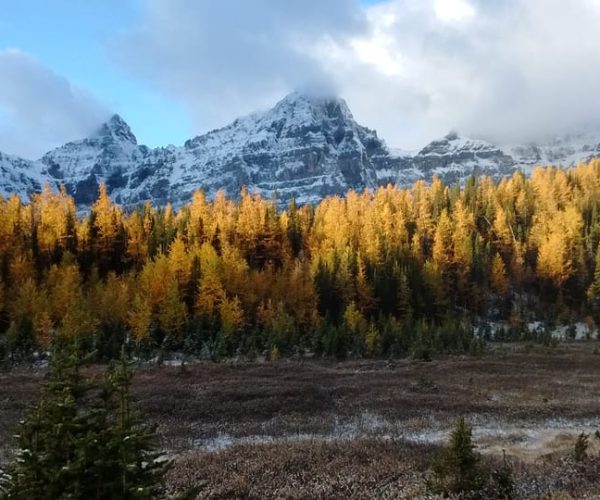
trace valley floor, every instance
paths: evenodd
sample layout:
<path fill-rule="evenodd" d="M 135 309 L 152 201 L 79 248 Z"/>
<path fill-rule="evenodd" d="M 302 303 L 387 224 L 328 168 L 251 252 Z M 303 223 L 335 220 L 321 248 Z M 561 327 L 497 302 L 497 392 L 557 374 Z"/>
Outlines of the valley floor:
<path fill-rule="evenodd" d="M 439 446 L 446 442 L 453 420 L 462 414 L 473 427 L 475 442 L 487 461 L 498 462 L 504 449 L 514 468 L 519 497 L 542 496 L 550 492 L 575 498 L 600 497 L 600 441 L 592 435 L 600 426 L 600 343 L 582 342 L 550 348 L 515 345 L 494 346 L 493 351 L 480 357 L 450 357 L 426 363 L 407 360 L 345 361 L 281 361 L 274 363 L 193 363 L 183 367 L 139 368 L 134 379 L 135 395 L 145 411 L 147 419 L 158 424 L 162 448 L 176 461 L 167 478 L 172 493 L 199 484 L 202 497 L 349 497 L 410 498 L 424 495 L 424 477 Z M 26 406 L 36 400 L 44 371 L 18 369 L 0 375 L 0 440 L 4 461 L 10 453 L 10 437 Z M 576 466 L 567 458 L 580 432 L 590 433 L 590 460 Z"/>

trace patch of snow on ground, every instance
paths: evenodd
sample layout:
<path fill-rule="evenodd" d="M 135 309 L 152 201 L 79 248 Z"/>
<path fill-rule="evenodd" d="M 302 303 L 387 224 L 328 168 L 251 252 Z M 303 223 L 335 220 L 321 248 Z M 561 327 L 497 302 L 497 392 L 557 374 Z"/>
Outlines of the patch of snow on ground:
<path fill-rule="evenodd" d="M 415 428 L 414 424 L 402 421 L 393 421 L 373 412 L 364 412 L 350 419 L 337 417 L 330 431 L 322 433 L 292 433 L 274 436 L 266 434 L 236 437 L 224 432 L 213 437 L 194 441 L 195 448 L 207 452 L 214 452 L 240 445 L 278 444 L 316 441 L 320 442 L 349 441 L 364 438 L 372 438 L 386 441 L 393 440 L 404 440 L 422 444 L 446 444 L 452 430 L 448 425 L 433 421 L 424 421 L 422 428 Z M 534 459 L 545 453 L 571 447 L 579 433 L 584 432 L 591 435 L 600 428 L 600 418 L 586 419 L 548 419 L 538 422 L 525 421 L 521 422 L 506 422 L 499 419 L 483 419 L 479 417 L 467 418 L 468 421 L 475 422 L 472 426 L 474 440 L 480 453 L 500 454 L 504 448 L 508 453 L 527 459 Z"/>

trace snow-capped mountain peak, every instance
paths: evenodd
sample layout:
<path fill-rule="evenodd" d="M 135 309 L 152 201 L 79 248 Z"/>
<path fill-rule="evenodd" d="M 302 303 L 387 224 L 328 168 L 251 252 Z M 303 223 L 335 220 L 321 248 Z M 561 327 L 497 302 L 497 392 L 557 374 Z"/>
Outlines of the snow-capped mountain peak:
<path fill-rule="evenodd" d="M 187 189 L 199 170 L 204 171 L 204 187 L 209 193 L 223 186 L 229 194 L 236 195 L 242 185 L 269 196 L 275 191 L 284 204 L 292 195 L 300 202 L 317 201 L 327 194 L 339 193 L 350 188 L 376 187 L 378 180 L 378 166 L 387 167 L 389 153 L 385 145 L 374 132 L 356 123 L 346 103 L 342 99 L 318 97 L 295 92 L 280 100 L 272 109 L 238 119 L 224 128 L 215 130 L 186 142 L 184 154 L 178 154 L 170 177 L 172 186 Z"/>
<path fill-rule="evenodd" d="M 457 131 L 451 131 L 441 139 L 432 141 L 417 154 L 422 155 L 437 154 L 442 155 L 446 155 L 449 153 L 457 153 L 463 151 L 494 151 L 498 149 L 498 147 L 486 141 L 477 139 L 473 139 L 459 135 Z"/>
<path fill-rule="evenodd" d="M 536 164 L 572 165 L 600 155 L 600 133 L 577 134 L 545 143 L 503 146 L 451 132 L 414 153 L 389 149 L 376 132 L 357 123 L 344 99 L 295 92 L 280 100 L 273 108 L 237 119 L 227 126 L 190 139 L 183 146 L 151 149 L 138 143 L 129 126 L 119 115 L 113 115 L 89 137 L 70 142 L 49 152 L 36 163 L 0 153 L 0 194 L 16 193 L 23 196 L 39 190 L 45 181 L 55 186 L 63 183 L 83 212 L 96 199 L 99 183 L 105 183 L 113 199 L 127 208 L 149 201 L 161 206 L 169 202 L 177 207 L 190 200 L 195 190 L 203 189 L 210 198 L 221 188 L 231 197 L 238 196 L 242 186 L 270 198 L 274 193 L 282 206 L 293 196 L 298 203 L 314 203 L 329 195 L 344 194 L 350 189 L 361 190 L 391 183 L 407 186 L 419 179 L 429 180 L 436 174 L 446 183 L 462 182 L 471 175 L 488 175 L 497 179 L 510 175 L 517 169 L 528 171 Z"/>
<path fill-rule="evenodd" d="M 115 141 L 126 142 L 137 145 L 137 140 L 135 136 L 132 132 L 128 124 L 124 121 L 120 115 L 114 114 L 104 123 L 100 126 L 92 136 L 94 138 L 104 139 L 109 138 Z"/>
<path fill-rule="evenodd" d="M 292 122 L 304 123 L 311 122 L 317 122 L 324 119 L 330 120 L 347 121 L 354 121 L 353 116 L 345 100 L 341 98 L 317 96 L 295 92 L 290 94 L 278 102 L 273 109 L 268 112 L 269 117 L 275 119 L 285 119 Z"/>

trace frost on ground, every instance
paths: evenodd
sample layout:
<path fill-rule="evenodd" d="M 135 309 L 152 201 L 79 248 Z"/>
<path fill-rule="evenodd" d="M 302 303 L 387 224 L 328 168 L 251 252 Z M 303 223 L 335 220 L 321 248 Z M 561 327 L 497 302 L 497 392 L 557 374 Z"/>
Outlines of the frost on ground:
<path fill-rule="evenodd" d="M 241 445 L 285 444 L 307 442 L 347 442 L 356 440 L 373 439 L 385 441 L 405 441 L 420 444 L 442 445 L 448 440 L 451 430 L 445 423 L 429 421 L 421 428 L 417 422 L 391 421 L 373 412 L 364 412 L 357 416 L 350 418 L 336 418 L 333 426 L 328 432 L 314 433 L 288 433 L 281 435 L 260 434 L 237 437 L 226 432 L 221 432 L 215 436 L 194 441 L 193 448 L 200 451 L 213 452 L 227 449 Z M 548 419 L 538 422 L 525 421 L 519 422 L 508 422 L 497 419 L 486 421 L 472 415 L 473 435 L 478 451 L 484 454 L 501 455 L 503 450 L 508 454 L 526 460 L 535 460 L 546 454 L 571 449 L 577 436 L 583 432 L 591 436 L 600 428 L 600 417 L 585 419 Z"/>
<path fill-rule="evenodd" d="M 203 486 L 201 497 L 372 498 L 420 498 L 425 475 L 441 445 L 446 442 L 454 420 L 461 415 L 473 426 L 475 442 L 487 461 L 501 461 L 503 449 L 517 467 L 519 483 L 526 493 L 518 498 L 543 498 L 548 491 L 568 490 L 571 498 L 600 498 L 600 453 L 600 441 L 594 436 L 600 425 L 600 342 L 566 342 L 554 347 L 512 344 L 491 345 L 485 355 L 437 357 L 431 363 L 404 359 L 337 361 L 329 360 L 281 360 L 277 362 L 231 360 L 225 364 L 186 359 L 184 368 L 181 355 L 162 366 L 141 365 L 134 377 L 132 392 L 148 421 L 157 424 L 161 449 L 176 462 L 168 481 L 173 492 L 183 492 L 191 483 Z M 9 459 L 12 434 L 27 408 L 37 400 L 46 368 L 22 367 L 0 374 L 0 463 Z M 590 435 L 591 460 L 588 468 L 576 469 L 567 463 L 577 437 L 582 431 Z M 102 374 L 104 367 L 92 367 Z"/>

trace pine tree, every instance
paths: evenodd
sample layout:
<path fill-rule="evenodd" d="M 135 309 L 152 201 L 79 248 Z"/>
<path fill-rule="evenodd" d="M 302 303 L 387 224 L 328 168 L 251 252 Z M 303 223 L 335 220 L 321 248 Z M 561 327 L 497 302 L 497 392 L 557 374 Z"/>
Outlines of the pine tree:
<path fill-rule="evenodd" d="M 401 319 L 406 320 L 410 319 L 413 314 L 413 309 L 411 303 L 411 290 L 405 270 L 399 271 L 397 291 L 398 314 Z"/>
<path fill-rule="evenodd" d="M 131 408 L 129 391 L 131 376 L 123 356 L 121 363 L 112 368 L 104 383 L 83 376 L 81 370 L 84 360 L 73 343 L 54 349 L 51 361 L 49 381 L 43 386 L 41 403 L 30 410 L 20 425 L 16 436 L 18 449 L 15 461 L 9 468 L 8 498 L 19 500 L 74 499 L 147 499 L 159 497 L 161 491 L 161 477 L 164 467 L 153 450 L 154 430 L 142 423 L 141 414 Z"/>
<path fill-rule="evenodd" d="M 130 392 L 131 383 L 133 375 L 122 349 L 121 359 L 111 367 L 107 377 L 110 392 L 116 407 L 115 418 L 110 429 L 110 439 L 105 448 L 107 462 L 112 462 L 116 465 L 110 498 L 133 499 L 145 499 L 158 498 L 162 490 L 161 482 L 168 462 L 160 460 L 160 454 L 153 450 L 156 438 L 154 427 L 144 424 L 142 414 L 139 409 L 132 407 Z"/>
<path fill-rule="evenodd" d="M 435 233 L 432 254 L 432 260 L 442 274 L 445 274 L 453 263 L 453 252 L 452 243 L 453 225 L 447 211 L 444 209 L 439 218 Z"/>
<path fill-rule="evenodd" d="M 575 461 L 580 462 L 584 461 L 588 458 L 589 436 L 582 432 L 578 437 L 575 443 L 573 451 L 573 457 Z"/>
<path fill-rule="evenodd" d="M 490 283 L 493 291 L 501 295 L 505 295 L 508 291 L 509 287 L 509 283 L 508 279 L 506 275 L 506 271 L 504 263 L 501 256 L 497 254 L 493 257 L 490 276 Z"/>
<path fill-rule="evenodd" d="M 104 480 L 98 473 L 97 458 L 103 445 L 108 440 L 106 420 L 107 413 L 98 402 L 98 386 L 85 379 L 80 373 L 81 359 L 73 347 L 63 348 L 54 351 L 51 361 L 49 381 L 43 387 L 41 400 L 37 407 L 31 409 L 20 424 L 16 437 L 18 446 L 17 458 L 9 470 L 12 477 L 12 483 L 9 489 L 9 498 L 35 500 L 62 498 L 103 498 Z"/>

